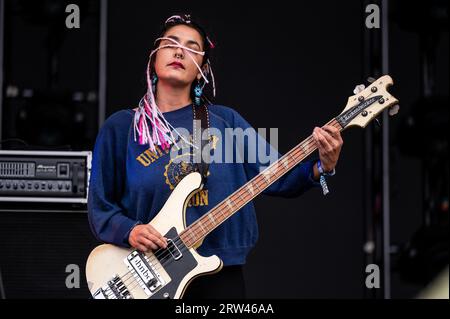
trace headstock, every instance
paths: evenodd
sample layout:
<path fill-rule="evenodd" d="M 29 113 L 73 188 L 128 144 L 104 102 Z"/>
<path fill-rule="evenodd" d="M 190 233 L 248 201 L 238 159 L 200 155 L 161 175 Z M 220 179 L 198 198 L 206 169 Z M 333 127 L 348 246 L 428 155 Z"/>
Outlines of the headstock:
<path fill-rule="evenodd" d="M 387 91 L 387 88 L 393 85 L 393 80 L 389 75 L 385 75 L 375 80 L 366 88 L 360 86 L 359 85 L 355 91 L 355 95 L 349 97 L 345 108 L 343 111 L 336 119 L 343 128 L 354 126 L 364 127 L 385 109 L 389 108 L 391 116 L 398 112 L 398 100 Z"/>

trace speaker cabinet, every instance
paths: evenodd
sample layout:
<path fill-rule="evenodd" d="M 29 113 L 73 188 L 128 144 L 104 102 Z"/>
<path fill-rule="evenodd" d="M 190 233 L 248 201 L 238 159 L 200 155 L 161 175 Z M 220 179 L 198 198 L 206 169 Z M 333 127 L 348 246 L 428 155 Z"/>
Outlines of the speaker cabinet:
<path fill-rule="evenodd" d="M 90 298 L 90 294 L 87 288 L 85 277 L 85 263 L 90 252 L 98 243 L 91 233 L 86 212 L 62 212 L 54 211 L 44 212 L 16 211 L 2 211 L 0 213 L 0 269 L 2 275 L 6 299 L 39 298 Z M 71 268 L 66 272 L 67 265 L 77 265 L 79 270 L 79 288 L 67 288 L 66 281 L 69 275 L 69 283 L 75 284 L 76 271 Z"/>

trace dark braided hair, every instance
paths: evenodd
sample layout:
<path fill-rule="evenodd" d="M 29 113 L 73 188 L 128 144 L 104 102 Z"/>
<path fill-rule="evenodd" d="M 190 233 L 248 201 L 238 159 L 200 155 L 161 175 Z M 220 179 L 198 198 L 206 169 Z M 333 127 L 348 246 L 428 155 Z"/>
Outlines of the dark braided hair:
<path fill-rule="evenodd" d="M 205 28 L 201 26 L 198 22 L 192 19 L 190 14 L 182 13 L 173 16 L 166 21 L 163 25 L 157 38 L 165 37 L 163 36 L 173 27 L 180 25 L 185 25 L 190 27 L 196 30 L 200 35 L 202 39 L 203 50 L 205 53 L 203 57 L 201 68 L 207 63 L 210 58 L 211 49 L 215 48 L 207 34 Z M 193 101 L 195 97 L 194 89 L 197 84 L 205 80 L 201 79 L 199 80 L 195 79 L 192 85 L 190 94 Z M 154 74 L 155 70 L 154 65 L 156 57 L 156 53 L 152 58 L 151 65 Z M 207 98 L 204 93 L 202 97 L 203 101 L 206 102 L 211 103 L 212 98 Z M 152 50 L 155 50 L 159 45 L 161 41 L 156 41 Z"/>

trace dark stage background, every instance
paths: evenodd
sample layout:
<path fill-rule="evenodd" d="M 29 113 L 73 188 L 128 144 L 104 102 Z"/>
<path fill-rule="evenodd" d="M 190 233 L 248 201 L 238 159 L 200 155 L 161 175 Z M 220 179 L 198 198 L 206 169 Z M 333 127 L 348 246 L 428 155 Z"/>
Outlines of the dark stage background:
<path fill-rule="evenodd" d="M 367 36 L 380 31 L 365 28 L 365 1 L 306 1 L 299 3 L 277 2 L 244 6 L 242 2 L 192 2 L 181 1 L 159 2 L 141 1 L 108 1 L 106 91 L 106 117 L 121 109 L 135 107 L 145 89 L 144 75 L 149 51 L 164 19 L 176 12 L 190 12 L 206 24 L 216 45 L 212 59 L 218 90 L 216 103 L 233 107 L 256 128 L 279 127 L 279 151 L 284 153 L 309 135 L 315 126 L 322 125 L 342 111 L 355 85 L 363 83 L 370 74 L 368 59 Z M 369 182 L 364 170 L 365 150 L 378 147 L 366 144 L 366 130 L 379 137 L 381 132 L 373 123 L 365 130 L 353 128 L 343 133 L 344 144 L 335 177 L 328 179 L 331 193 L 324 198 L 319 188 L 294 199 L 259 197 L 255 202 L 260 230 L 260 240 L 249 256 L 245 269 L 247 295 L 251 298 L 373 298 L 379 296 L 365 287 L 367 259 L 365 255 L 367 212 L 364 192 Z M 77 150 L 91 150 L 98 129 L 97 96 L 88 93 L 98 91 L 98 28 L 99 4 L 95 1 L 69 1 L 80 4 L 82 20 L 80 29 L 64 30 L 62 35 L 52 37 L 44 22 L 33 24 L 20 9 L 26 6 L 27 1 L 5 0 L 4 90 L 12 85 L 20 89 L 31 88 L 55 94 L 43 93 L 58 97 L 48 104 L 36 99 L 35 104 L 4 97 L 2 125 L 2 138 L 22 138 L 31 144 L 53 146 L 70 145 Z M 13 210 L 3 205 L 0 215 L 0 266 L 7 298 L 88 297 L 84 276 L 84 262 L 91 249 L 97 244 L 90 232 L 85 212 L 67 213 L 57 207 L 44 205 L 38 206 L 48 212 L 34 213 L 19 207 Z M 390 118 L 391 200 L 392 298 L 412 298 L 430 281 L 409 276 L 411 270 L 424 271 L 420 267 L 401 258 L 405 248 L 423 224 L 423 161 L 421 156 L 410 152 L 413 135 L 405 135 L 405 126 L 421 93 L 421 59 L 418 32 L 403 27 L 392 18 L 389 25 L 390 73 L 395 83 L 391 91 L 400 101 L 401 110 L 398 116 Z M 448 98 L 448 31 L 437 33 L 435 95 Z M 65 289 L 66 264 L 79 264 L 82 272 L 81 289 Z M 53 80 L 49 71 L 48 38 L 60 39 L 54 51 L 58 57 L 57 80 Z M 20 117 L 21 111 L 37 104 L 40 111 L 28 122 Z M 73 91 L 82 92 L 82 100 L 73 100 Z M 21 147 L 14 143 L 4 143 L 3 149 Z M 74 114 L 82 114 L 83 121 L 73 121 Z M 392 11 L 403 7 L 391 1 Z M 442 112 L 448 123 L 448 109 Z M 82 132 L 81 138 L 72 132 Z M 70 107 L 70 115 L 63 111 Z M 34 10 L 34 19 L 40 20 Z"/>

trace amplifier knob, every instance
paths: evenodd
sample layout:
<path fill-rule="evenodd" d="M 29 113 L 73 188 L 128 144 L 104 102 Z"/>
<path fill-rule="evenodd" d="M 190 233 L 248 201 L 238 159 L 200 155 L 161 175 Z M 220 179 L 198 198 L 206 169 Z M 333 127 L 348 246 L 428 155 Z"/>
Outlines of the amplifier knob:
<path fill-rule="evenodd" d="M 48 189 L 52 189 L 53 185 L 49 183 L 48 185 Z"/>
<path fill-rule="evenodd" d="M 0 181 L 0 189 L 2 189 L 4 185 L 3 182 Z"/>
<path fill-rule="evenodd" d="M 16 189 L 18 188 L 18 184 L 17 183 L 13 183 L 13 188 Z"/>
<path fill-rule="evenodd" d="M 65 186 L 66 190 L 69 190 L 70 189 L 70 185 L 68 182 Z"/>
<path fill-rule="evenodd" d="M 11 186 L 10 182 L 6 182 L 6 187 L 8 190 Z"/>
<path fill-rule="evenodd" d="M 39 184 L 37 181 L 34 185 L 35 190 L 36 189 L 39 189 Z"/>
<path fill-rule="evenodd" d="M 20 186 L 23 190 L 24 189 L 26 185 L 24 184 L 26 183 L 22 182 L 21 181 Z"/>
<path fill-rule="evenodd" d="M 61 190 L 62 189 L 62 185 L 59 181 L 58 185 L 58 189 Z"/>

